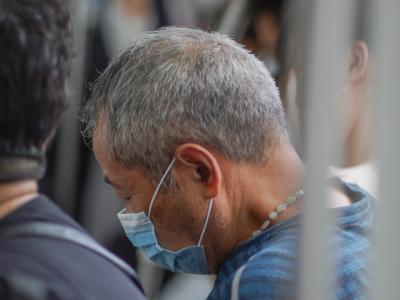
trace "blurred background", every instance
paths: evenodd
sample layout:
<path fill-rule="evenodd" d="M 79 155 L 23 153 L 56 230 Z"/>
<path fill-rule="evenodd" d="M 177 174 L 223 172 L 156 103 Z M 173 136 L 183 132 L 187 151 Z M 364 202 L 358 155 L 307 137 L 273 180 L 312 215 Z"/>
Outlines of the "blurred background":
<path fill-rule="evenodd" d="M 116 216 L 122 205 L 111 188 L 105 184 L 100 170 L 89 147 L 84 144 L 80 134 L 79 108 L 88 95 L 91 85 L 106 67 L 111 58 L 130 45 L 143 33 L 165 26 L 182 26 L 197 27 L 210 31 L 218 31 L 227 34 L 242 44 L 259 58 L 277 81 L 288 117 L 288 124 L 292 142 L 302 156 L 304 151 L 306 105 L 301 99 L 305 97 L 306 63 L 309 52 L 310 38 L 307 29 L 313 27 L 307 21 L 308 10 L 296 7 L 298 1 L 268 0 L 71 0 L 71 9 L 74 37 L 74 59 L 69 84 L 68 98 L 69 107 L 48 156 L 48 169 L 46 177 L 41 181 L 41 191 L 49 195 L 60 206 L 73 217 L 101 243 L 136 268 L 146 291 L 150 299 L 205 299 L 212 287 L 214 277 L 177 274 L 166 272 L 148 261 L 134 249 L 125 237 Z M 373 143 L 369 140 L 370 130 L 364 126 L 372 122 L 368 116 L 369 101 L 361 101 L 345 118 L 350 125 L 344 129 L 342 159 L 332 168 L 332 172 L 350 181 L 356 181 L 373 194 L 375 193 L 375 168 Z M 351 97 L 356 100 L 367 98 L 366 88 L 353 87 L 344 76 L 344 83 L 332 93 L 332 97 Z M 366 12 L 357 6 L 351 18 L 350 31 L 359 34 L 357 28 L 362 27 Z M 350 34 L 350 41 L 367 40 L 362 36 Z M 303 23 L 297 20 L 299 15 L 303 15 Z"/>

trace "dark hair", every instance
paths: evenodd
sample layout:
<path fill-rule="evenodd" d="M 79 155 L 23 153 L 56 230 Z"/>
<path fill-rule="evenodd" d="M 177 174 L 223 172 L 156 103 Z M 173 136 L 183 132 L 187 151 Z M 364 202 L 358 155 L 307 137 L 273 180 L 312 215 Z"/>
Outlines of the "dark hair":
<path fill-rule="evenodd" d="M 281 24 L 282 14 L 285 8 L 285 0 L 251 0 L 249 2 L 248 11 L 251 21 L 244 35 L 249 38 L 256 38 L 255 25 L 255 20 L 260 16 L 266 13 L 271 13 L 274 17 L 277 23 Z"/>
<path fill-rule="evenodd" d="M 252 16 L 256 17 L 266 12 L 270 12 L 277 17 L 277 21 L 280 21 L 282 14 L 282 10 L 284 6 L 284 1 L 286 0 L 252 0 L 250 3 L 250 9 Z"/>
<path fill-rule="evenodd" d="M 60 116 L 65 107 L 65 81 L 69 70 L 70 50 L 70 37 L 69 18 L 66 5 L 62 0 L 0 0 L 0 157 L 38 158 L 44 156 L 44 144 L 58 124 Z"/>

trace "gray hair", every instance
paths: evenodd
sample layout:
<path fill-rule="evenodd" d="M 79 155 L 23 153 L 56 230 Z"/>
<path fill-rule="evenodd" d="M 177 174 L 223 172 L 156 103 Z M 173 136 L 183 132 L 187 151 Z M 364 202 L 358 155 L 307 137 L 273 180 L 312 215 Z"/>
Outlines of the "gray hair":
<path fill-rule="evenodd" d="M 115 58 L 94 85 L 91 96 L 83 109 L 83 120 L 85 124 L 83 133 L 86 138 L 92 139 L 100 116 L 104 113 L 106 123 L 106 139 L 112 157 L 126 165 L 142 169 L 147 176 L 156 183 L 172 159 L 178 145 L 189 142 L 198 144 L 220 153 L 231 160 L 258 163 L 267 162 L 269 150 L 279 144 L 283 138 L 287 140 L 285 117 L 277 88 L 274 81 L 262 62 L 227 36 L 217 33 L 208 33 L 200 30 L 174 27 L 170 27 L 147 33 L 137 40 L 135 44 Z"/>

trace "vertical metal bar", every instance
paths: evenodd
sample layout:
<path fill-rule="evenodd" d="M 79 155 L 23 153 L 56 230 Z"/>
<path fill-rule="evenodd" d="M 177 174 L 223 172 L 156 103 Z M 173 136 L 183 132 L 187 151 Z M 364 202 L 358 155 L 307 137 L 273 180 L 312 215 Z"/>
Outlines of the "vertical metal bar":
<path fill-rule="evenodd" d="M 56 157 L 55 188 L 55 200 L 68 214 L 74 214 L 77 187 L 76 180 L 78 170 L 79 148 L 80 132 L 79 134 L 80 124 L 76 114 L 82 99 L 82 88 L 85 63 L 87 30 L 89 21 L 89 0 L 75 0 L 71 2 L 71 18 L 73 27 L 74 45 L 74 50 L 76 54 L 72 63 L 71 73 L 68 84 L 69 92 L 67 95 L 68 109 L 65 114 L 60 129 Z"/>
<path fill-rule="evenodd" d="M 250 23 L 250 18 L 246 14 L 246 10 L 249 5 L 250 1 L 242 0 L 232 0 L 229 4 L 225 13 L 218 28 L 218 31 L 231 36 L 238 37 L 242 36 L 244 32 L 248 27 Z"/>
<path fill-rule="evenodd" d="M 373 15 L 371 15 L 374 25 L 372 29 L 376 60 L 374 66 L 377 91 L 374 101 L 377 105 L 377 143 L 379 184 L 378 201 L 376 207 L 376 227 L 374 239 L 375 244 L 374 253 L 374 265 L 376 269 L 372 273 L 373 283 L 371 293 L 372 299 L 383 299 L 387 300 L 400 298 L 400 281 L 399 277 L 400 263 L 400 236 L 399 232 L 400 226 L 400 220 L 399 216 L 400 208 L 399 188 L 400 180 L 399 174 L 400 166 L 400 123 L 399 119 L 400 105 L 399 97 L 400 61 L 399 57 L 400 49 L 400 37 L 398 31 L 400 27 L 400 2 L 396 0 L 380 0 L 371 2 Z"/>
<path fill-rule="evenodd" d="M 305 188 L 306 192 L 301 243 L 302 260 L 300 262 L 300 299 L 309 300 L 331 299 L 333 292 L 333 260 L 335 256 L 335 250 L 329 248 L 329 242 L 328 229 L 332 222 L 327 210 L 327 192 L 326 187 L 327 165 L 339 157 L 341 146 L 340 131 L 338 127 L 340 115 L 339 100 L 334 97 L 343 86 L 340 79 L 344 72 L 340 66 L 344 64 L 344 49 L 349 46 L 350 38 L 350 22 L 353 10 L 349 1 L 339 0 L 313 1 L 309 0 L 302 2 L 308 6 L 307 12 L 314 11 L 313 15 L 309 16 L 312 20 L 311 31 L 311 53 L 309 65 L 308 84 L 307 118 L 306 155 L 307 175 Z M 297 76 L 305 76 L 304 73 Z"/>

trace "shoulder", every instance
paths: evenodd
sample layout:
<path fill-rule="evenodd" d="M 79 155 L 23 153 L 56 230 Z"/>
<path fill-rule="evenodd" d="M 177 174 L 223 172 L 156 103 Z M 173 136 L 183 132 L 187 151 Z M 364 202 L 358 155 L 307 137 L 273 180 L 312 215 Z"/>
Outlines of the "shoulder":
<path fill-rule="evenodd" d="M 32 236 L 27 234 L 13 237 L 6 236 L 0 237 L 0 278 L 12 273 L 17 273 L 34 278 L 45 283 L 47 287 L 62 299 L 87 299 L 86 295 L 98 299 L 112 299 L 112 294 L 121 293 L 121 299 L 144 299 L 138 287 L 118 266 L 92 247 L 84 246 L 81 242 L 77 243 L 69 239 L 61 239 L 37 235 Z M 14 228 L 24 220 L 31 222 L 30 218 L 15 218 L 7 224 L 0 225 L 0 231 L 7 227 Z M 82 241 L 82 237 L 86 237 L 85 233 L 70 226 L 59 223 L 65 231 L 69 226 L 78 234 L 77 240 Z M 66 290 L 75 295 L 69 298 L 63 296 L 68 294 Z M 104 248 L 94 242 L 93 243 L 99 248 L 108 253 Z"/>
<path fill-rule="evenodd" d="M 297 252 L 295 248 L 297 247 L 296 239 L 292 238 L 283 240 L 273 245 L 266 247 L 254 256 L 236 272 L 232 282 L 232 293 L 238 295 L 237 299 L 287 299 L 292 298 L 295 292 L 294 287 L 296 272 L 296 266 Z"/>

